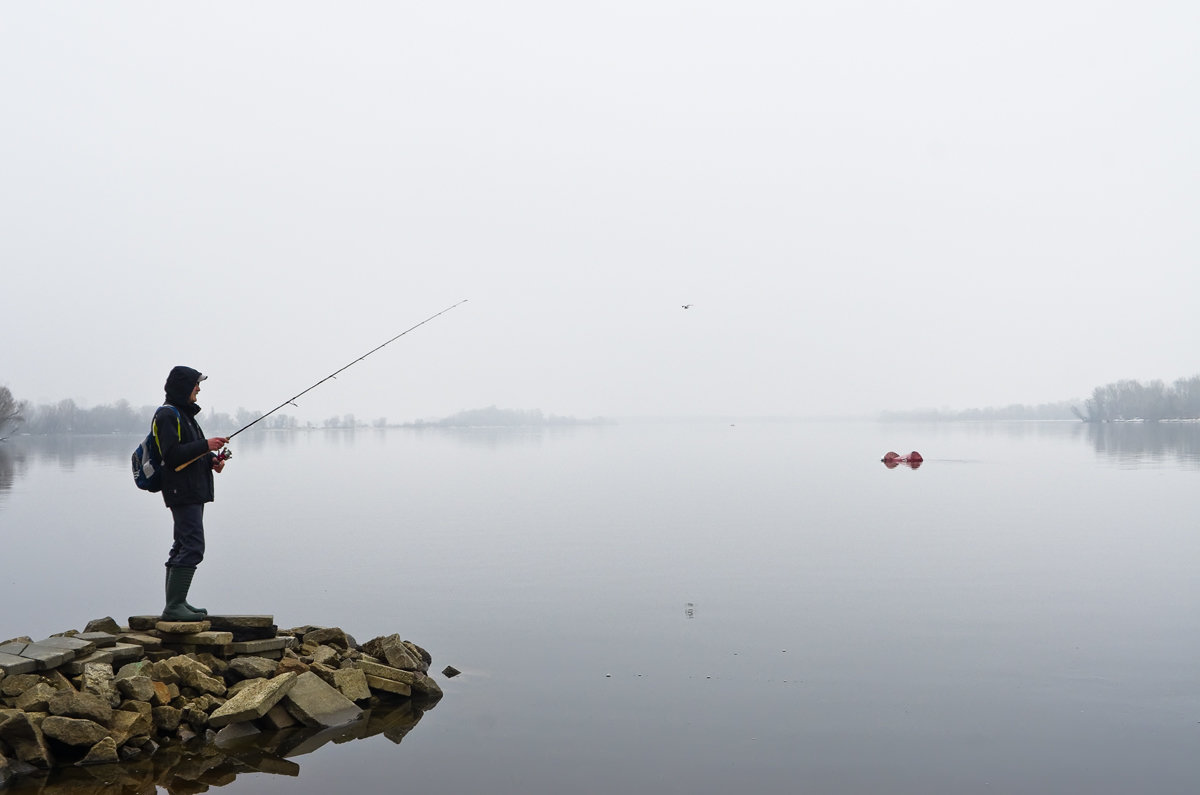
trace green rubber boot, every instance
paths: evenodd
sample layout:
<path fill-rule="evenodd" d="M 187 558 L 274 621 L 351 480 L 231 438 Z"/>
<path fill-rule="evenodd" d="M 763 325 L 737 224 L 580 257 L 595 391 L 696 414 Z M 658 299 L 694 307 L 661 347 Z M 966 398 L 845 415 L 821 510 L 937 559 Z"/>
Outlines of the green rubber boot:
<path fill-rule="evenodd" d="M 208 612 L 207 609 L 203 608 L 195 607 L 185 600 L 183 604 L 188 609 L 194 612 L 207 616 Z M 167 594 L 168 602 L 169 600 L 170 593 L 171 571 L 172 567 L 168 566 L 166 567 Z"/>
<path fill-rule="evenodd" d="M 186 599 L 195 571 L 195 567 L 168 567 L 166 585 L 166 605 L 162 614 L 161 619 L 165 621 L 202 621 L 206 614 L 187 608 Z"/>

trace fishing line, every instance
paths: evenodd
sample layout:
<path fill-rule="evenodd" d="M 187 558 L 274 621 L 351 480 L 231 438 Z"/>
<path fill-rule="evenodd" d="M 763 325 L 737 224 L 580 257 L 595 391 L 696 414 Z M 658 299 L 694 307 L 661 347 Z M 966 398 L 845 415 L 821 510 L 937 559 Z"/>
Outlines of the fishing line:
<path fill-rule="evenodd" d="M 294 401 L 329 380 L 334 379 L 337 375 L 400 338 L 462 304 L 466 303 L 468 299 L 464 299 L 436 313 L 398 334 L 372 349 L 310 386 L 231 434 L 225 438 L 230 439 L 251 427 L 272 414 L 289 405 L 295 405 Z M 208 453 L 204 453 L 175 468 L 180 471 Z M 224 458 L 230 457 L 227 447 L 219 454 Z"/>

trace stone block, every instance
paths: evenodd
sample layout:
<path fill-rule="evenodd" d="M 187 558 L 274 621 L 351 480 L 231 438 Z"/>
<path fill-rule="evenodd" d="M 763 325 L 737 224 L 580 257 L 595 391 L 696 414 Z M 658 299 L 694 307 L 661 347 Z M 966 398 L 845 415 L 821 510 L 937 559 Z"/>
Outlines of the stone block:
<path fill-rule="evenodd" d="M 55 636 L 39 641 L 35 645 L 50 648 L 54 648 L 69 651 L 76 657 L 89 655 L 96 651 L 97 646 L 95 642 L 82 639 L 78 636 Z"/>
<path fill-rule="evenodd" d="M 276 638 L 229 643 L 226 650 L 229 654 L 240 655 L 258 655 L 265 652 L 278 651 L 291 647 L 296 642 L 294 637 L 278 637 Z"/>
<path fill-rule="evenodd" d="M 76 676 L 83 673 L 86 665 L 91 664 L 112 664 L 115 658 L 111 649 L 103 649 L 96 651 L 89 655 L 72 660 L 61 666 L 60 669 L 70 676 Z"/>
<path fill-rule="evenodd" d="M 363 651 L 373 657 L 386 661 L 390 667 L 407 670 L 418 670 L 421 664 L 419 656 L 396 634 L 375 638 L 363 645 Z"/>
<path fill-rule="evenodd" d="M 164 645 L 181 644 L 193 646 L 225 646 L 233 642 L 233 636 L 232 632 L 214 631 L 209 630 L 186 634 L 179 634 L 163 632 L 162 639 Z"/>
<path fill-rule="evenodd" d="M 50 700 L 59 692 L 48 684 L 39 681 L 16 697 L 13 703 L 16 708 L 28 713 L 48 711 Z"/>
<path fill-rule="evenodd" d="M 364 674 L 366 682 L 369 688 L 407 697 L 411 695 L 411 686 L 404 683 L 367 674 Z"/>
<path fill-rule="evenodd" d="M 116 640 L 126 644 L 135 644 L 140 646 L 144 649 L 159 649 L 162 645 L 162 639 L 158 637 L 138 632 L 128 632 L 117 636 Z"/>
<path fill-rule="evenodd" d="M 71 746 L 93 746 L 103 738 L 109 736 L 109 730 L 91 720 L 58 716 L 48 716 L 42 722 L 41 728 L 44 735 L 49 738 Z"/>
<path fill-rule="evenodd" d="M 395 681 L 408 685 L 414 684 L 418 678 L 418 674 L 365 660 L 357 660 L 354 665 L 369 676 Z"/>
<path fill-rule="evenodd" d="M 164 621 L 160 620 L 155 624 L 154 628 L 165 634 L 172 634 L 179 635 L 206 632 L 211 629 L 211 625 L 207 620 L 194 622 L 182 621 Z"/>
<path fill-rule="evenodd" d="M 364 671 L 356 668 L 337 669 L 333 673 L 333 684 L 344 696 L 352 701 L 360 701 L 372 697 Z"/>
<path fill-rule="evenodd" d="M 53 715 L 92 720 L 103 725 L 107 726 L 112 718 L 112 707 L 107 701 L 92 693 L 69 691 L 56 691 L 48 700 L 47 711 Z"/>
<path fill-rule="evenodd" d="M 259 722 L 265 724 L 271 729 L 276 731 L 292 727 L 298 724 L 297 720 L 289 713 L 283 704 L 277 704 L 269 710 Z"/>
<path fill-rule="evenodd" d="M 212 629 L 230 631 L 247 628 L 265 628 L 274 626 L 274 617 L 270 615 L 208 615 L 207 620 L 212 624 Z"/>
<path fill-rule="evenodd" d="M 153 615 L 131 616 L 128 619 L 129 629 L 136 631 L 143 632 L 155 629 L 156 625 L 161 619 L 161 614 Z"/>
<path fill-rule="evenodd" d="M 76 652 L 52 646 L 48 646 L 38 642 L 25 645 L 19 656 L 35 661 L 39 670 L 47 670 L 55 668 L 75 658 Z"/>
<path fill-rule="evenodd" d="M 239 691 L 236 695 L 212 713 L 209 719 L 209 725 L 216 728 L 239 722 L 256 720 L 261 718 L 293 690 L 298 678 L 293 674 L 283 674 L 272 679 L 261 679 Z"/>
<path fill-rule="evenodd" d="M 111 648 L 104 650 L 112 653 L 114 664 L 119 665 L 142 659 L 145 654 L 146 650 L 142 645 L 135 643 L 116 642 Z"/>
<path fill-rule="evenodd" d="M 30 673 L 38 669 L 36 661 L 27 659 L 16 655 L 5 653 L 0 653 L 0 672 L 7 676 Z"/>
<path fill-rule="evenodd" d="M 74 637 L 94 643 L 98 649 L 110 647 L 117 642 L 120 630 L 118 627 L 115 632 L 111 633 L 104 631 L 92 631 L 81 633 Z"/>
<path fill-rule="evenodd" d="M 364 713 L 361 709 L 337 690 L 322 680 L 313 672 L 305 672 L 297 677 L 295 683 L 286 694 L 285 703 L 290 713 L 306 725 L 327 728 L 348 724 L 358 719 Z"/>
<path fill-rule="evenodd" d="M 252 656 L 241 656 L 230 662 L 229 669 L 240 677 L 247 679 L 270 677 L 275 673 L 277 665 L 274 661 L 262 657 Z"/>
<path fill-rule="evenodd" d="M 117 680 L 116 684 L 118 689 L 125 698 L 143 702 L 149 702 L 155 697 L 155 689 L 153 681 L 147 676 L 133 676 Z"/>

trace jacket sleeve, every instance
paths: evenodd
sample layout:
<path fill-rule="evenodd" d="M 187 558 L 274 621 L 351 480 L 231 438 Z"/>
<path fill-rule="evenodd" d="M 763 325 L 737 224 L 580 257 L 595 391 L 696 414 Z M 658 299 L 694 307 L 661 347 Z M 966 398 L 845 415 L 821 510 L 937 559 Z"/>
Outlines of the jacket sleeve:
<path fill-rule="evenodd" d="M 161 407 L 156 411 L 153 422 L 161 456 L 167 466 L 174 468 L 208 452 L 207 439 L 184 442 L 180 438 L 180 431 L 184 422 L 172 409 Z"/>

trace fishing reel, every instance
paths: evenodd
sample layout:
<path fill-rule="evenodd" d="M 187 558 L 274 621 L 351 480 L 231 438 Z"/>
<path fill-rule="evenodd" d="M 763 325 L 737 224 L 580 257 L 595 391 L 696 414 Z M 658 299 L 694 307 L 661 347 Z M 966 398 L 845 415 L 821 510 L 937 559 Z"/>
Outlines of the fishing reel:
<path fill-rule="evenodd" d="M 221 451 L 216 454 L 216 461 L 225 461 L 231 459 L 233 455 L 232 451 L 227 447 L 223 447 Z"/>

